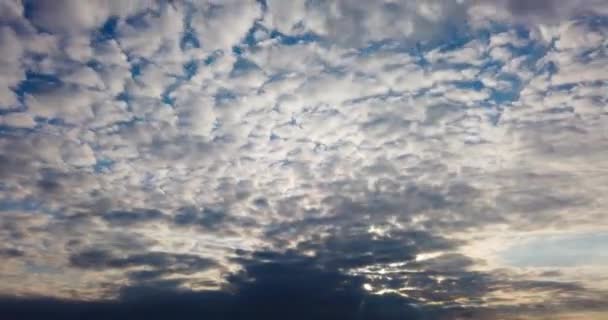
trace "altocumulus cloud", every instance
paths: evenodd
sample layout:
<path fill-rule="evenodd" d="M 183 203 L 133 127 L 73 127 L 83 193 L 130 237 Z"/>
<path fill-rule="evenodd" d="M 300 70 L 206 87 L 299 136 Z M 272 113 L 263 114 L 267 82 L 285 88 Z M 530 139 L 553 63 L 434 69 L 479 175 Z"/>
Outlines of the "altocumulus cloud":
<path fill-rule="evenodd" d="M 608 4 L 601 0 L 316 1 L 151 1 L 0 0 L 0 260 L 0 317 L 12 319 L 442 319 L 602 319 L 607 317 L 608 283 L 605 278 L 608 193 L 608 94 Z"/>

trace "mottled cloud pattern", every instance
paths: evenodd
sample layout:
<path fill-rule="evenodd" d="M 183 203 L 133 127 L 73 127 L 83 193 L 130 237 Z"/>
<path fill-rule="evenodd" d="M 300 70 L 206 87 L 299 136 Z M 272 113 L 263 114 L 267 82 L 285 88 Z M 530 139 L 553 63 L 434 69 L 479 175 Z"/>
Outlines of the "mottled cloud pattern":
<path fill-rule="evenodd" d="M 304 0 L 154 1 L 0 0 L 0 318 L 15 319 L 481 319 L 604 319 L 608 317 L 608 255 L 608 93 L 608 3 L 602 0 L 542 1 L 505 0 L 409 1 Z"/>

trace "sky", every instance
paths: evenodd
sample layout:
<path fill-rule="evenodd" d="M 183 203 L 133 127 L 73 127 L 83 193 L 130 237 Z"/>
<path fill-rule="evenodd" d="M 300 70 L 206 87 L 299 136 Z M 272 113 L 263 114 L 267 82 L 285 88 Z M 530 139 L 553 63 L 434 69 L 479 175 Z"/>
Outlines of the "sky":
<path fill-rule="evenodd" d="M 105 0 L 0 0 L 0 319 L 284 319 L 537 320 L 608 319 L 608 90 L 608 2 L 604 0 L 373 0 L 208 0 L 202 1 Z"/>

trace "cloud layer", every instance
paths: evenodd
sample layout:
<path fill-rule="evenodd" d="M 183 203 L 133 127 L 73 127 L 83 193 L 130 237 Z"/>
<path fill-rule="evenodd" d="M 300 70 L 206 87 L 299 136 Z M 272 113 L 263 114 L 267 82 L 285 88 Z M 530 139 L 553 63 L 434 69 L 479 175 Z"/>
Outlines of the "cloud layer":
<path fill-rule="evenodd" d="M 600 270 L 606 267 L 605 246 L 598 243 L 607 236 L 607 156 L 608 4 L 604 1 L 361 1 L 8 1 L 0 1 L 0 240 L 1 314 L 23 319 L 36 318 L 41 311 L 63 320 L 86 313 L 92 317 L 148 317 L 178 314 L 188 317 L 235 318 L 398 319 L 535 319 L 546 315 L 581 316 L 585 311 L 604 316 L 608 285 Z M 558 251 L 537 255 L 538 246 Z"/>

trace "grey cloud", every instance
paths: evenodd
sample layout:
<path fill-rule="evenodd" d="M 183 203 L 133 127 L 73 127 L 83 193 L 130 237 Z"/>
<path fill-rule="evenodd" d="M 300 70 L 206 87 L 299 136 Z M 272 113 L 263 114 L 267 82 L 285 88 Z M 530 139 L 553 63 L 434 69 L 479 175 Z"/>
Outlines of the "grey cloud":
<path fill-rule="evenodd" d="M 506 6 L 516 18 L 525 17 L 534 17 L 546 20 L 565 19 L 573 17 L 577 15 L 594 13 L 599 14 L 605 13 L 608 8 L 604 2 L 592 0 L 593 1 L 574 1 L 566 3 L 556 0 L 524 1 L 526 0 L 509 0 L 501 2 L 506 2 Z"/>
<path fill-rule="evenodd" d="M 399 39 L 408 38 L 417 40 L 422 39 L 428 39 L 439 34 L 446 29 L 448 24 L 459 25 L 458 21 L 463 21 L 466 15 L 465 6 L 456 2 L 449 3 L 437 1 L 399 1 L 366 3 L 353 1 L 330 1 L 310 2 L 303 6 L 299 6 L 295 1 L 290 10 L 286 10 L 285 5 L 272 1 L 269 5 L 270 17 L 274 18 L 274 24 L 279 27 L 282 32 L 289 33 L 300 30 L 310 31 L 327 36 L 333 41 L 342 44 L 359 46 L 368 41 L 379 41 L 387 39 Z M 304 28 L 297 28 L 298 24 Z"/>
<path fill-rule="evenodd" d="M 143 210 L 121 211 L 120 210 L 114 211 L 110 211 L 102 214 L 100 217 L 109 223 L 115 226 L 129 226 L 138 223 L 143 223 L 153 221 L 159 221 L 163 219 L 164 215 L 161 211 L 152 209 L 147 209 Z"/>
<path fill-rule="evenodd" d="M 296 250 L 239 252 L 236 259 L 242 267 L 241 271 L 228 275 L 226 291 L 205 291 L 195 292 L 184 290 L 180 279 L 159 279 L 164 275 L 160 267 L 169 267 L 174 264 L 192 264 L 200 268 L 198 259 L 184 258 L 180 255 L 170 255 L 151 252 L 117 259 L 107 252 L 83 252 L 73 258 L 83 267 L 89 268 L 92 264 L 114 268 L 123 268 L 139 266 L 154 266 L 160 269 L 131 272 L 130 277 L 137 282 L 122 287 L 120 300 L 107 305 L 97 302 L 82 303 L 77 301 L 41 304 L 35 300 L 11 301 L 3 300 L 0 309 L 4 314 L 15 314 L 26 320 L 34 316 L 25 306 L 38 305 L 37 309 L 64 319 L 80 308 L 94 311 L 87 318 L 110 315 L 117 319 L 147 314 L 151 317 L 164 317 L 169 314 L 185 319 L 200 317 L 230 319 L 258 318 L 277 319 L 288 317 L 296 319 L 332 319 L 337 316 L 353 319 L 449 319 L 460 316 L 478 319 L 491 319 L 500 315 L 508 318 L 533 313 L 536 305 L 518 305 L 517 310 L 507 306 L 491 308 L 482 306 L 487 300 L 481 299 L 492 290 L 532 290 L 536 292 L 559 292 L 564 302 L 570 304 L 578 303 L 594 310 L 602 310 L 595 297 L 574 298 L 586 289 L 576 284 L 546 281 L 530 281 L 505 279 L 493 274 L 465 271 L 464 256 L 446 255 L 431 263 L 453 267 L 434 271 L 389 270 L 392 280 L 387 277 L 367 279 L 365 274 L 349 275 L 337 270 L 354 267 L 350 262 L 331 258 L 336 250 L 364 253 L 377 242 L 386 244 L 385 240 L 374 240 L 361 231 L 353 229 L 351 234 L 337 234 L 325 240 L 313 240 L 310 245 L 301 244 Z M 363 289 L 365 282 L 377 288 L 393 288 L 397 290 L 404 285 L 415 289 L 407 291 L 408 298 L 393 294 L 373 295 Z M 401 241 L 411 239 L 415 246 L 425 246 L 430 235 L 423 233 L 405 233 L 394 238 Z M 324 247 L 329 251 L 313 256 L 301 254 L 312 247 Z M 443 306 L 437 307 L 424 305 L 427 301 L 441 302 Z M 543 309 L 560 311 L 559 307 L 547 303 Z M 397 259 L 404 258 L 400 252 L 395 251 L 391 254 Z M 388 253 L 385 246 L 381 245 L 377 249 Z M 178 268 L 170 272 L 181 273 Z"/>
<path fill-rule="evenodd" d="M 92 249 L 85 251 L 79 252 L 70 256 L 70 265 L 77 268 L 98 270 L 111 269 L 121 269 L 143 267 L 150 267 L 155 269 L 154 271 L 134 273 L 133 277 L 138 279 L 151 278 L 165 274 L 189 274 L 206 270 L 217 265 L 213 260 L 190 254 L 181 254 L 158 252 L 150 252 L 139 254 L 133 254 L 124 256 L 103 250 Z"/>
<path fill-rule="evenodd" d="M 25 255 L 25 252 L 16 248 L 0 248 L 0 256 L 1 256 L 8 259 L 21 257 Z"/>
<path fill-rule="evenodd" d="M 223 211 L 209 208 L 204 208 L 200 210 L 190 207 L 181 209 L 174 217 L 174 223 L 178 225 L 197 225 L 201 227 L 211 229 L 219 227 L 227 218 L 227 214 Z"/>
<path fill-rule="evenodd" d="M 303 251 L 310 250 L 321 260 L 333 267 L 346 268 L 351 268 L 369 265 L 395 263 L 413 260 L 416 254 L 424 251 L 447 250 L 456 248 L 459 244 L 421 231 L 392 231 L 385 235 L 375 235 L 363 227 L 353 227 L 355 228 L 334 229 L 328 237 L 298 244 L 298 249 Z"/>
<path fill-rule="evenodd" d="M 459 270 L 464 270 L 475 265 L 475 261 L 469 257 L 461 254 L 455 253 L 451 253 L 447 254 L 443 254 L 437 257 L 426 260 L 420 263 L 420 266 L 425 270 L 443 272 L 448 272 Z"/>
<path fill-rule="evenodd" d="M 120 16 L 128 16 L 151 5 L 153 2 L 143 1 L 133 1 L 129 3 L 123 3 L 119 1 L 95 1 L 86 5 L 78 1 L 70 0 L 62 0 L 52 4 L 34 1 L 30 8 L 31 20 L 36 25 L 46 31 L 56 32 L 75 33 L 90 31 L 100 26 L 110 17 L 115 15 Z M 93 14 L 82 14 L 89 10 L 94 10 Z"/>

